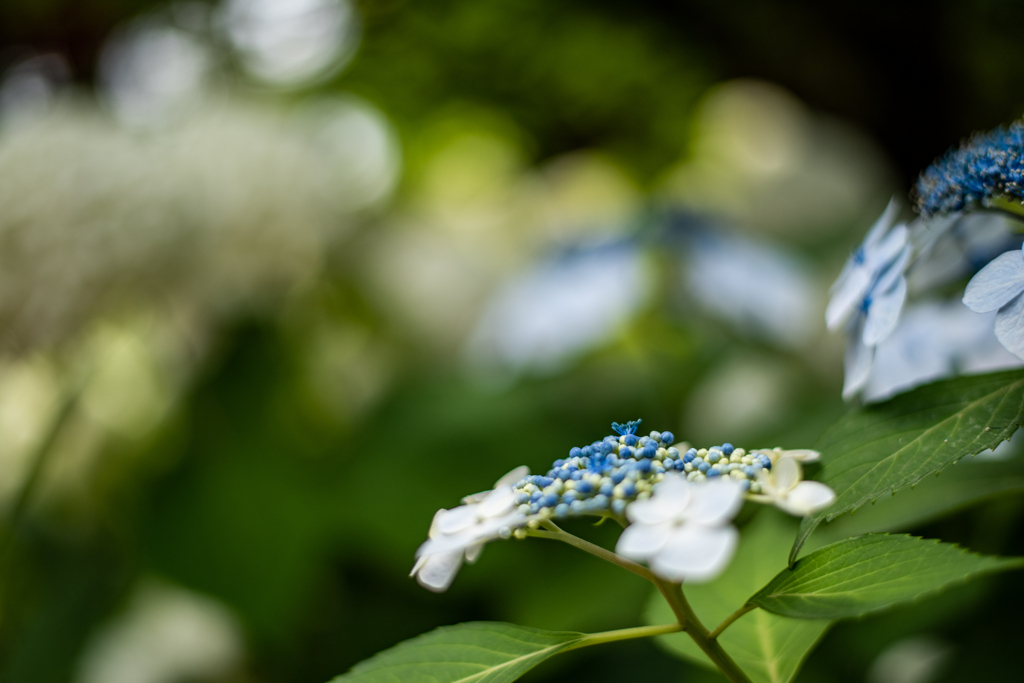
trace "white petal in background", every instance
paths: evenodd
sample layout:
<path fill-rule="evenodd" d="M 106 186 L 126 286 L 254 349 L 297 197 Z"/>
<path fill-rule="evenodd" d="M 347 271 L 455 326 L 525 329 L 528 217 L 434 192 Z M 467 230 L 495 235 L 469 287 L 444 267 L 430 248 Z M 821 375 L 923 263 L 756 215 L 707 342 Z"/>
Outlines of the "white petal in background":
<path fill-rule="evenodd" d="M 358 17 L 347 0 L 228 0 L 224 6 L 220 20 L 228 39 L 241 55 L 245 67 L 254 76 L 272 85 L 285 86 L 304 85 L 335 73 L 348 63 L 358 46 L 361 31 Z"/>
<path fill-rule="evenodd" d="M 155 580 L 146 580 L 135 590 L 126 609 L 98 632 L 86 645 L 80 660 L 76 678 L 77 683 L 169 683 L 187 680 L 227 680 L 240 666 L 244 656 L 244 638 L 240 624 L 227 608 L 211 598 Z"/>
<path fill-rule="evenodd" d="M 118 30 L 104 46 L 99 63 L 99 78 L 103 95 L 120 120 L 128 124 L 150 126 L 169 122 L 199 99 L 212 66 L 212 56 L 209 48 L 197 34 L 174 25 L 171 15 L 152 15 L 143 17 Z"/>
<path fill-rule="evenodd" d="M 868 309 L 862 340 L 865 345 L 874 346 L 889 335 L 895 328 L 907 294 L 907 284 L 904 278 L 900 277 L 888 291 L 881 292 L 873 298 Z"/>
<path fill-rule="evenodd" d="M 876 348 L 863 344 L 863 332 L 864 324 L 863 320 L 858 320 L 849 330 L 844 359 L 844 386 L 842 392 L 843 399 L 848 399 L 855 395 L 867 382 L 872 370 L 872 363 Z"/>
<path fill-rule="evenodd" d="M 70 67 L 61 55 L 52 53 L 29 56 L 16 63 L 7 70 L 0 81 L 0 123 L 7 126 L 13 123 L 29 123 L 48 110 L 62 89 L 70 79 Z"/>
<path fill-rule="evenodd" d="M 963 300 L 965 306 L 978 313 L 984 313 L 997 310 L 1006 305 L 1024 290 L 1024 253 L 1019 248 L 1000 255 L 994 259 L 973 277 L 967 286 Z"/>
<path fill-rule="evenodd" d="M 858 309 L 861 302 L 871 286 L 873 275 L 863 264 L 852 264 L 848 273 L 841 277 L 837 281 L 825 312 L 826 324 L 829 330 L 835 330 L 842 327 Z"/>
<path fill-rule="evenodd" d="M 644 268 L 644 259 L 637 246 L 626 243 L 614 243 L 576 250 L 561 257 L 547 260 L 517 276 L 500 288 L 487 305 L 470 338 L 468 354 L 473 365 L 484 370 L 553 372 L 576 356 L 605 342 L 638 311 L 649 295 L 650 277 Z"/>
<path fill-rule="evenodd" d="M 965 374 L 986 372 L 1022 366 L 1022 361 L 1006 350 L 996 338 L 993 329 L 995 313 L 978 314 L 971 311 L 958 300 L 943 302 L 925 302 L 912 305 L 905 310 L 894 332 L 878 345 L 864 392 L 864 399 L 869 402 L 877 402 L 929 382 L 952 376 L 958 372 Z"/>
<path fill-rule="evenodd" d="M 799 348 L 809 343 L 818 328 L 819 303 L 816 286 L 804 261 L 795 254 L 780 247 L 747 238 L 721 233 L 702 232 L 687 241 L 683 258 L 683 286 L 702 308 L 731 324 L 741 332 L 787 348 Z M 858 289 L 860 274 L 851 273 L 852 289 Z"/>
<path fill-rule="evenodd" d="M 995 322 L 995 336 L 1005 348 L 1019 358 L 1024 359 L 1024 294 L 1020 294 L 997 312 Z"/>

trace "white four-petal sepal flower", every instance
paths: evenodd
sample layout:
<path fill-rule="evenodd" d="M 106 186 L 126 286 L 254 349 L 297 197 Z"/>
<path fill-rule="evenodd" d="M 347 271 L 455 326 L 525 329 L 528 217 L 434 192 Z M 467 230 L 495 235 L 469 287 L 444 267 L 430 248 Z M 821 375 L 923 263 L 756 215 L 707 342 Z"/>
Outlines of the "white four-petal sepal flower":
<path fill-rule="evenodd" d="M 785 454 L 776 460 L 770 470 L 762 470 L 758 476 L 761 493 L 750 496 L 754 500 L 771 503 L 788 513 L 797 516 L 805 516 L 826 508 L 836 500 L 835 494 L 831 488 L 819 482 L 802 480 L 802 468 L 798 459 Z"/>
<path fill-rule="evenodd" d="M 983 313 L 997 311 L 995 323 L 995 335 L 1002 345 L 1013 354 L 1024 360 L 1024 275 L 1024 252 L 1020 249 L 1014 249 L 995 258 L 977 273 L 968 284 L 962 302 L 975 313 Z"/>
<path fill-rule="evenodd" d="M 620 536 L 616 548 L 617 553 L 630 559 L 647 562 L 656 575 L 668 580 L 698 582 L 713 580 L 724 570 L 734 553 L 738 539 L 738 532 L 730 523 L 743 503 L 743 488 L 733 479 L 719 479 L 697 483 L 689 482 L 681 475 L 672 473 L 665 476 L 655 489 L 652 497 L 631 503 L 626 509 L 626 515 L 631 523 Z"/>
<path fill-rule="evenodd" d="M 505 486 L 514 486 L 521 480 L 530 474 L 530 467 L 523 465 L 515 468 L 504 475 L 495 482 L 493 489 L 465 496 L 462 500 L 463 504 L 480 503 L 493 490 Z"/>
<path fill-rule="evenodd" d="M 899 205 L 895 198 L 890 201 L 885 210 L 868 233 L 860 247 L 851 255 L 830 291 L 831 295 L 826 311 L 826 324 L 830 330 L 840 329 L 850 321 L 861 306 L 864 299 L 876 284 L 878 278 L 904 251 L 908 243 L 908 232 L 905 225 L 893 225 L 899 211 Z"/>
<path fill-rule="evenodd" d="M 511 485 L 505 484 L 482 496 L 479 501 L 447 510 L 441 509 L 434 515 L 427 541 L 417 550 L 417 560 L 410 574 L 424 587 L 436 592 L 443 592 L 449 587 L 464 560 L 474 562 L 481 552 L 483 544 L 496 538 L 508 538 L 515 528 L 525 525 L 531 519 L 517 511 L 515 504 L 515 494 Z"/>
<path fill-rule="evenodd" d="M 816 462 L 820 457 L 820 452 L 809 449 L 799 449 L 785 450 L 777 447 L 773 449 L 759 449 L 751 451 L 751 453 L 758 454 L 762 454 L 768 456 L 773 462 L 778 459 L 784 457 L 788 457 L 803 463 Z"/>

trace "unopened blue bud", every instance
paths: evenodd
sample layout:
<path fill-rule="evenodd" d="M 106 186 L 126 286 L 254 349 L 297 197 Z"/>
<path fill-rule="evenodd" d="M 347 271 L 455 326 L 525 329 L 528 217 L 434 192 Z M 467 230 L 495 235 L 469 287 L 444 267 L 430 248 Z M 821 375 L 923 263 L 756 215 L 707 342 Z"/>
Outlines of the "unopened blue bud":
<path fill-rule="evenodd" d="M 591 499 L 590 503 L 593 508 L 600 510 L 607 509 L 609 505 L 609 499 L 607 495 L 599 494 L 592 499 Z"/>
<path fill-rule="evenodd" d="M 587 494 L 592 491 L 592 487 L 590 483 L 585 481 L 580 481 L 576 486 L 575 490 L 581 494 Z"/>
<path fill-rule="evenodd" d="M 633 447 L 640 441 L 634 434 L 628 434 L 623 437 L 622 442 L 627 446 Z"/>
<path fill-rule="evenodd" d="M 613 492 L 614 484 L 610 481 L 604 481 L 598 489 L 600 494 L 607 496 L 611 496 Z"/>
<path fill-rule="evenodd" d="M 626 497 L 633 497 L 636 493 L 636 489 L 635 485 L 631 482 L 627 482 L 622 485 L 623 487 L 623 492 Z"/>
<path fill-rule="evenodd" d="M 626 447 L 621 448 L 619 452 L 619 456 L 623 458 L 630 458 L 634 457 L 634 450 L 630 447 L 626 446 Z"/>
<path fill-rule="evenodd" d="M 640 452 L 640 456 L 644 458 L 652 458 L 656 455 L 657 451 L 657 447 L 651 444 L 644 447 Z"/>
<path fill-rule="evenodd" d="M 697 466 L 698 471 L 705 474 L 709 470 L 710 466 L 707 462 L 701 460 Z"/>
<path fill-rule="evenodd" d="M 707 461 L 713 464 L 718 462 L 722 458 L 722 453 L 716 449 L 710 449 L 706 457 Z"/>
<path fill-rule="evenodd" d="M 582 455 L 584 455 L 579 447 L 574 447 L 570 449 L 569 456 L 572 457 L 579 457 Z"/>
<path fill-rule="evenodd" d="M 537 486 L 544 488 L 551 485 L 554 481 L 554 479 L 550 477 L 538 477 L 535 482 Z"/>
<path fill-rule="evenodd" d="M 518 505 L 524 504 L 530 502 L 530 498 L 531 498 L 530 494 L 523 492 L 516 493 L 515 502 Z"/>
<path fill-rule="evenodd" d="M 577 481 L 581 479 L 582 477 L 582 472 L 579 470 L 575 470 L 570 473 L 570 478 Z"/>
<path fill-rule="evenodd" d="M 586 508 L 584 502 L 580 500 L 574 500 L 569 506 L 571 512 L 575 514 L 580 514 L 585 512 Z"/>
<path fill-rule="evenodd" d="M 553 507 L 558 504 L 559 500 L 558 496 L 554 494 L 547 494 L 539 501 L 542 507 Z"/>
<path fill-rule="evenodd" d="M 578 495 L 573 489 L 562 494 L 562 501 L 566 503 L 570 503 L 577 499 Z"/>
<path fill-rule="evenodd" d="M 734 450 L 734 446 L 730 443 L 724 443 L 721 447 L 722 452 L 727 456 L 731 456 Z"/>
<path fill-rule="evenodd" d="M 664 443 L 669 444 L 674 444 L 675 440 L 674 434 L 670 432 L 665 431 L 661 433 L 661 439 Z"/>
<path fill-rule="evenodd" d="M 620 515 L 624 513 L 627 504 L 625 500 L 617 499 L 612 501 L 611 505 L 611 509 L 614 514 Z"/>
<path fill-rule="evenodd" d="M 625 469 L 618 469 L 613 471 L 610 476 L 614 484 L 618 484 L 623 481 L 627 473 Z"/>
<path fill-rule="evenodd" d="M 565 503 L 561 503 L 556 505 L 554 509 L 554 513 L 556 517 L 562 517 L 566 516 L 569 512 L 569 505 Z"/>
<path fill-rule="evenodd" d="M 718 477 L 721 473 L 719 469 L 715 467 L 710 467 L 705 473 L 708 478 Z"/>

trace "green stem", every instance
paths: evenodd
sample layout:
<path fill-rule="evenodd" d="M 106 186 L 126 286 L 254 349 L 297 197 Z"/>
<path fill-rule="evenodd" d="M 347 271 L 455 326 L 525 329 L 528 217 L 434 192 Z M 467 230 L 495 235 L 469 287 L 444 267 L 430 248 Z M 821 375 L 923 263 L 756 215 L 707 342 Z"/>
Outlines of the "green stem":
<path fill-rule="evenodd" d="M 652 582 L 664 596 L 677 619 L 676 630 L 685 631 L 728 679 L 734 683 L 752 683 L 746 675 L 709 633 L 688 604 L 679 584 L 670 583 L 659 578 L 648 569 L 601 547 L 566 532 L 549 520 L 542 522 L 547 531 L 526 529 L 527 536 L 561 541 L 623 568 Z M 637 629 L 626 629 L 622 632 L 640 632 L 646 629 L 667 627 L 641 627 Z M 605 634 L 593 634 L 600 637 Z M 586 645 L 577 645 L 573 647 L 582 647 Z M 643 637 L 638 635 L 626 637 Z"/>
<path fill-rule="evenodd" d="M 15 529 L 19 526 L 27 511 L 53 453 L 55 445 L 66 424 L 75 411 L 84 385 L 80 383 L 73 386 L 62 398 L 56 413 L 50 421 L 46 432 L 36 445 L 29 457 L 30 469 L 23 481 L 9 512 L 10 528 Z"/>
<path fill-rule="evenodd" d="M 1002 196 L 996 196 L 987 200 L 986 204 L 987 208 L 993 209 L 1009 215 L 1018 220 L 1024 219 L 1024 206 L 1020 202 L 1010 198 Z"/>
<path fill-rule="evenodd" d="M 747 603 L 733 613 L 728 617 L 716 628 L 710 633 L 710 637 L 714 639 L 718 637 L 721 633 L 733 623 L 744 615 L 756 608 L 753 604 Z"/>
<path fill-rule="evenodd" d="M 590 646 L 623 640 L 657 636 L 678 632 L 683 628 L 677 623 L 663 625 L 636 627 L 585 635 L 563 651 L 569 651 Z"/>
<path fill-rule="evenodd" d="M 706 628 L 699 620 L 688 603 L 679 584 L 667 582 L 655 577 L 654 582 L 671 607 L 683 629 L 697 645 L 730 681 L 734 683 L 751 683 L 749 678 L 723 649 L 716 639 L 711 636 Z"/>

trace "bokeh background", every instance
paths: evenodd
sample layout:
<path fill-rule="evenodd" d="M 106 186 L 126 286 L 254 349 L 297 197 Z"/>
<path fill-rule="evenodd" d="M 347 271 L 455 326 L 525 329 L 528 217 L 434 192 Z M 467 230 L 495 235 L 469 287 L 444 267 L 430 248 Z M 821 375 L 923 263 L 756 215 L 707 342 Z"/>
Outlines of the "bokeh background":
<path fill-rule="evenodd" d="M 51 683 L 324 682 L 386 646 L 440 625 L 477 618 L 588 632 L 639 624 L 650 593 L 645 583 L 585 556 L 540 541 L 496 543 L 442 595 L 429 594 L 406 576 L 433 514 L 523 463 L 536 471 L 629 418 L 700 444 L 807 447 L 842 413 L 842 338 L 826 334 L 822 318 L 828 288 L 848 254 L 893 194 L 904 197 L 920 169 L 970 132 L 1013 120 L 1024 112 L 1024 6 L 1006 0 L 912 3 L 511 1 L 237 0 L 168 3 L 145 0 L 5 0 L 0 12 L 0 680 Z M 833 627 L 797 680 L 899 683 L 1014 678 L 1022 592 L 1013 576 L 981 582 L 901 610 Z M 715 681 L 715 676 L 648 642 L 629 642 L 552 660 L 526 677 L 532 681 Z M 942 520 L 904 513 L 900 527 L 989 552 L 1024 554 L 1020 494 L 990 497 Z M 995 463 L 1019 489 L 1024 473 L 1011 456 Z M 608 543 L 608 529 L 578 529 Z"/>

